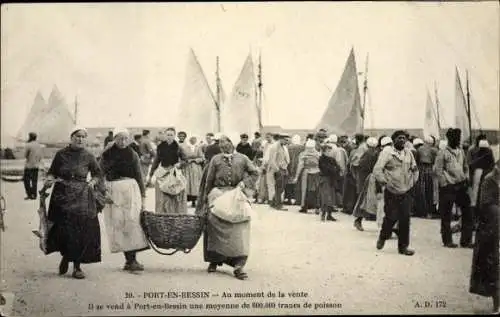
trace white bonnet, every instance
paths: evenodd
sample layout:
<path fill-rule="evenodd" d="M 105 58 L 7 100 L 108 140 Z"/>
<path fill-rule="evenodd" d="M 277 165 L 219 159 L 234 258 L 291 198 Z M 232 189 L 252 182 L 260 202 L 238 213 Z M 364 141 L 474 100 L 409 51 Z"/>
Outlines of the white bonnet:
<path fill-rule="evenodd" d="M 370 147 L 376 147 L 378 145 L 378 141 L 377 139 L 373 137 L 369 137 L 366 142 L 366 144 Z"/>
<path fill-rule="evenodd" d="M 424 141 L 423 140 L 419 138 L 415 138 L 413 141 L 413 144 L 414 146 L 419 145 L 423 145 L 424 143 Z"/>
<path fill-rule="evenodd" d="M 305 143 L 305 147 L 308 148 L 315 148 L 316 146 L 316 142 L 314 140 L 310 139 Z"/>
<path fill-rule="evenodd" d="M 480 140 L 478 144 L 478 147 L 481 148 L 489 148 L 489 142 L 486 140 Z"/>
<path fill-rule="evenodd" d="M 392 139 L 390 137 L 386 136 L 382 138 L 381 141 L 381 146 L 385 146 L 393 143 Z"/>
<path fill-rule="evenodd" d="M 84 131 L 87 135 L 88 133 L 88 132 L 86 128 L 82 126 L 76 126 L 71 130 L 70 135 L 71 136 L 73 136 L 76 132 L 80 131 Z"/>
<path fill-rule="evenodd" d="M 338 136 L 334 134 L 332 134 L 328 137 L 327 142 L 336 143 L 338 142 Z"/>
<path fill-rule="evenodd" d="M 125 134 L 123 135 L 129 136 L 130 134 L 128 130 L 129 129 L 127 129 L 123 127 L 116 127 L 113 131 L 113 136 L 115 137 L 120 134 Z"/>
<path fill-rule="evenodd" d="M 424 137 L 424 142 L 428 144 L 433 144 L 434 142 L 434 138 L 430 135 L 428 135 Z"/>
<path fill-rule="evenodd" d="M 444 149 L 446 148 L 448 144 L 447 140 L 440 140 L 439 145 L 439 149 Z"/>
<path fill-rule="evenodd" d="M 293 144 L 300 144 L 301 142 L 301 137 L 298 135 L 294 135 L 291 140 Z"/>

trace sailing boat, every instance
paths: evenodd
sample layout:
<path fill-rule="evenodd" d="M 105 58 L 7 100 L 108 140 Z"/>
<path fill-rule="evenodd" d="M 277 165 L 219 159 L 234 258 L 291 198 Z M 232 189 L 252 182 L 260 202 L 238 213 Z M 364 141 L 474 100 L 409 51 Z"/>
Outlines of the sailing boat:
<path fill-rule="evenodd" d="M 233 88 L 230 98 L 225 104 L 222 110 L 222 120 L 223 124 L 222 131 L 233 136 L 236 140 L 236 135 L 240 133 L 252 134 L 260 129 L 261 119 L 260 121 L 257 99 L 257 87 L 255 77 L 254 66 L 251 54 L 251 52 L 245 61 L 239 76 Z"/>
<path fill-rule="evenodd" d="M 204 136 L 207 132 L 218 131 L 218 115 L 217 102 L 205 76 L 194 50 L 191 48 L 189 53 L 188 60 L 186 67 L 186 73 L 178 120 L 178 126 L 180 127 L 190 135 L 198 136 L 199 137 Z"/>
<path fill-rule="evenodd" d="M 38 90 L 36 95 L 32 106 L 22 126 L 19 130 L 17 135 L 17 139 L 21 140 L 25 140 L 27 137 L 29 132 L 33 132 L 37 131 L 37 128 L 40 122 L 43 117 L 43 113 L 47 112 L 49 107 L 42 95 Z"/>
<path fill-rule="evenodd" d="M 361 105 L 361 101 L 358 82 L 358 75 L 354 52 L 354 48 L 352 48 L 345 65 L 344 71 L 334 93 L 330 99 L 328 105 L 317 126 L 316 130 L 323 128 L 328 130 L 330 133 L 334 133 L 338 135 L 350 135 L 363 132 L 364 110 Z M 364 94 L 366 94 L 367 89 L 366 82 L 364 88 Z"/>
<path fill-rule="evenodd" d="M 439 137 L 440 135 L 440 125 L 439 120 L 436 116 L 434 112 L 435 107 L 431 98 L 429 91 L 427 91 L 427 97 L 425 111 L 424 125 L 423 132 L 424 136 L 432 136 Z"/>
<path fill-rule="evenodd" d="M 49 109 L 43 116 L 36 132 L 39 134 L 39 142 L 47 144 L 59 144 L 68 142 L 70 134 L 75 125 L 75 120 L 57 87 L 55 85 L 49 97 L 48 104 Z"/>

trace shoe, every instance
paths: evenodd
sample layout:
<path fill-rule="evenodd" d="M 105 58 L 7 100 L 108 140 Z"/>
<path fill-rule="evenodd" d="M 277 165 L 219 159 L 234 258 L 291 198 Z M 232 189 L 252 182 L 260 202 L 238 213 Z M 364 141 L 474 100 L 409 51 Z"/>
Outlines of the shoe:
<path fill-rule="evenodd" d="M 318 209 L 316 209 L 315 212 L 316 215 L 319 215 L 320 214 L 320 210 Z"/>
<path fill-rule="evenodd" d="M 85 275 L 81 269 L 77 269 L 79 270 L 74 270 L 72 274 L 72 277 L 76 279 L 84 279 L 85 277 Z"/>
<path fill-rule="evenodd" d="M 234 270 L 234 274 L 236 278 L 242 280 L 246 280 L 248 277 L 247 273 L 243 272 L 244 271 L 240 268 Z"/>
<path fill-rule="evenodd" d="M 28 196 L 23 199 L 25 200 L 31 200 L 31 196 Z"/>
<path fill-rule="evenodd" d="M 301 213 L 307 213 L 307 209 L 302 208 L 298 211 Z"/>
<path fill-rule="evenodd" d="M 64 256 L 61 260 L 59 267 L 59 275 L 63 275 L 67 273 L 69 266 L 69 262 Z"/>
<path fill-rule="evenodd" d="M 217 264 L 215 263 L 210 263 L 207 270 L 209 274 L 210 273 L 216 272 L 217 266 Z"/>
<path fill-rule="evenodd" d="M 337 219 L 331 216 L 327 216 L 326 219 L 328 221 L 337 221 Z"/>
<path fill-rule="evenodd" d="M 362 231 L 364 231 L 364 229 L 361 222 L 357 220 L 354 221 L 354 226 L 357 230 Z"/>
<path fill-rule="evenodd" d="M 456 244 L 451 242 L 449 243 L 444 244 L 444 247 L 449 248 L 456 248 L 459 246 Z"/>
<path fill-rule="evenodd" d="M 289 209 L 282 207 L 271 207 L 274 209 L 280 211 L 286 211 Z"/>
<path fill-rule="evenodd" d="M 379 250 L 383 249 L 383 248 L 385 244 L 385 240 L 379 238 L 377 241 L 376 246 L 377 249 Z"/>
<path fill-rule="evenodd" d="M 402 255 L 411 256 L 415 254 L 415 251 L 410 249 L 406 249 L 402 250 L 399 250 L 398 253 Z"/>
<path fill-rule="evenodd" d="M 466 244 L 461 244 L 460 247 L 463 248 L 468 248 L 473 249 L 475 245 L 473 243 L 470 243 Z"/>
<path fill-rule="evenodd" d="M 125 264 L 124 269 L 124 270 L 133 272 L 136 271 L 144 271 L 144 266 L 136 261 L 133 262 Z"/>

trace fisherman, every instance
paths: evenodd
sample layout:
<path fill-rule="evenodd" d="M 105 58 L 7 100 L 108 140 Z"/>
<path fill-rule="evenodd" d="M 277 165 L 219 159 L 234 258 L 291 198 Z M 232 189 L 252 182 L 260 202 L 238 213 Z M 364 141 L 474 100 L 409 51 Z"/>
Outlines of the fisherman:
<path fill-rule="evenodd" d="M 285 147 L 288 135 L 286 134 L 276 134 L 275 141 L 269 150 L 269 158 L 267 162 L 267 173 L 268 185 L 271 184 L 270 179 L 272 178 L 274 187 L 272 192 L 270 186 L 269 186 L 270 206 L 275 209 L 280 210 L 286 210 L 283 206 L 282 198 L 288 173 L 288 165 L 290 162 L 289 154 Z"/>
<path fill-rule="evenodd" d="M 435 164 L 435 168 L 439 183 L 440 188 L 439 195 L 439 212 L 441 216 L 441 236 L 444 247 L 449 248 L 456 248 L 458 245 L 453 242 L 451 226 L 453 204 L 455 204 L 461 209 L 461 231 L 460 246 L 466 248 L 472 248 L 472 242 L 473 220 L 470 207 L 470 198 L 467 192 L 469 177 L 469 169 L 463 149 L 460 146 L 461 130 L 450 128 L 446 134 L 448 145 L 445 150 L 440 150 L 437 156 Z"/>
<path fill-rule="evenodd" d="M 28 141 L 26 145 L 25 152 L 25 163 L 23 179 L 26 195 L 25 200 L 36 200 L 37 196 L 38 177 L 40 166 L 42 162 L 42 147 L 37 141 L 37 134 L 31 131 L 28 136 Z"/>
<path fill-rule="evenodd" d="M 144 180 L 146 180 L 151 165 L 155 158 L 155 152 L 152 146 L 152 143 L 150 139 L 150 130 L 142 130 L 142 137 L 139 145 L 140 153 L 140 158 L 142 175 Z"/>
<path fill-rule="evenodd" d="M 410 191 L 417 181 L 419 174 L 414 157 L 410 150 L 405 148 L 406 138 L 406 131 L 398 130 L 393 133 L 392 137 L 394 144 L 390 149 L 382 151 L 374 167 L 373 173 L 377 181 L 383 186 L 385 186 L 384 195 L 384 207 L 385 215 L 382 226 L 376 246 L 379 250 L 383 248 L 386 240 L 390 238 L 392 234 L 394 225 L 397 221 L 399 226 L 398 235 L 398 252 L 403 255 L 412 256 L 415 252 L 409 248 L 410 238 L 410 218 L 411 200 Z"/>

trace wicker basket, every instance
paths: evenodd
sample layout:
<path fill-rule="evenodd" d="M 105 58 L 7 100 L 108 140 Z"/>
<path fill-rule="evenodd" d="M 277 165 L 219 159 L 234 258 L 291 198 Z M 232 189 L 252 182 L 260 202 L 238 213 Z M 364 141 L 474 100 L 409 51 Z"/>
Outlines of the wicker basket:
<path fill-rule="evenodd" d="M 148 211 L 141 211 L 140 222 L 148 241 L 153 249 L 160 254 L 171 255 L 178 251 L 182 251 L 188 254 L 194 248 L 200 238 L 204 228 L 204 217 L 196 215 L 176 214 L 161 214 Z M 168 249 L 175 249 L 173 252 L 167 253 L 162 252 L 157 248 Z"/>

